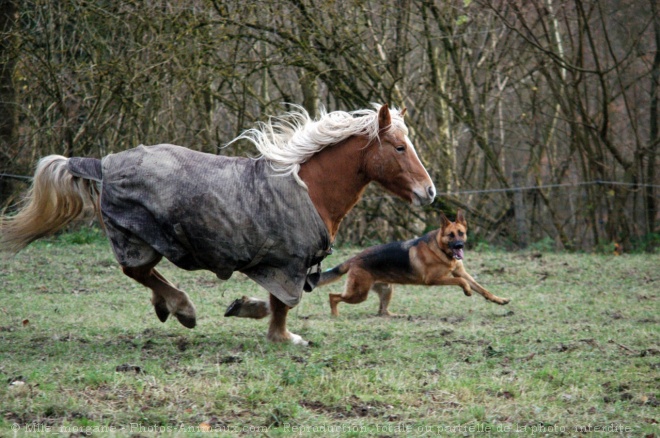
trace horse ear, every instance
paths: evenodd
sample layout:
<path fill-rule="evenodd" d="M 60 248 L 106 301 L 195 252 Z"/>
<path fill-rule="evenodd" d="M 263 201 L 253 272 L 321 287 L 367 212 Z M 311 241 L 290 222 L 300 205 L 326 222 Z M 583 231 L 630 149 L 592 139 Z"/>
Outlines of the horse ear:
<path fill-rule="evenodd" d="M 406 113 L 407 109 L 405 106 L 400 112 L 400 116 L 403 117 Z"/>
<path fill-rule="evenodd" d="M 451 223 L 449 219 L 445 216 L 445 215 L 441 210 L 440 214 L 441 224 L 441 228 L 445 228 Z"/>
<path fill-rule="evenodd" d="M 384 103 L 380 108 L 378 114 L 379 132 L 389 129 L 391 125 L 391 117 L 388 105 Z"/>
<path fill-rule="evenodd" d="M 467 227 L 467 223 L 465 219 L 464 214 L 462 209 L 460 209 L 457 211 L 456 222 L 460 224 L 461 224 L 466 227 Z"/>

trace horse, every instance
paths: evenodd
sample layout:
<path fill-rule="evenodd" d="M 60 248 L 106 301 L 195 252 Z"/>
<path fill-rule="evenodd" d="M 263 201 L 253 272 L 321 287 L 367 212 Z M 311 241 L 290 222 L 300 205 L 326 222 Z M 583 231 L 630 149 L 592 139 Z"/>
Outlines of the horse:
<path fill-rule="evenodd" d="M 399 198 L 417 206 L 431 204 L 436 194 L 434 185 L 411 143 L 403 117 L 406 112 L 384 104 L 352 112 L 323 110 L 314 121 L 302 107 L 294 106 L 292 111 L 259 123 L 229 143 L 243 139 L 252 142 L 260 153 L 256 158 L 233 157 L 204 153 L 173 145 L 141 146 L 97 159 L 51 155 L 38 161 L 31 186 L 16 214 L 0 216 L 0 249 L 16 253 L 33 241 L 61 230 L 86 212 L 94 212 L 105 230 L 116 258 L 124 274 L 150 289 L 155 313 L 163 323 L 173 314 L 184 327 L 195 328 L 196 310 L 189 296 L 162 276 L 154 267 L 165 257 L 178 267 L 188 270 L 206 269 L 213 272 L 221 279 L 227 279 L 236 271 L 242 272 L 269 291 L 268 312 L 271 316 L 267 334 L 268 341 L 307 345 L 299 335 L 290 332 L 286 327 L 287 312 L 301 300 L 302 291 L 313 288 L 312 271 L 330 251 L 342 220 L 359 200 L 368 184 L 374 181 Z"/>

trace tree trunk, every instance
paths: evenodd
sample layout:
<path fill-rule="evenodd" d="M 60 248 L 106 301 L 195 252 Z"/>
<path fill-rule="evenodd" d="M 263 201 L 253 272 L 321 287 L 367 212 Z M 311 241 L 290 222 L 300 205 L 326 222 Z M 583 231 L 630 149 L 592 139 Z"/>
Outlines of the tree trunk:
<path fill-rule="evenodd" d="M 316 119 L 319 115 L 319 101 L 318 84 L 315 76 L 310 72 L 303 72 L 300 81 L 303 97 L 303 106 L 307 111 L 312 119 Z"/>
<path fill-rule="evenodd" d="M 16 96 L 13 79 L 15 64 L 16 37 L 13 31 L 17 18 L 17 9 L 14 0 L 0 0 L 0 7 L 0 173 L 5 173 L 9 170 L 11 151 L 15 148 L 17 125 Z M 0 174 L 0 206 L 10 196 L 12 189 L 12 183 Z"/>
<path fill-rule="evenodd" d="M 655 198 L 654 182 L 658 145 L 660 141 L 659 122 L 659 116 L 660 94 L 658 90 L 660 79 L 660 20 L 658 8 L 655 0 L 649 0 L 654 19 L 655 55 L 651 75 L 651 80 L 649 146 L 646 181 L 648 185 L 646 189 L 646 209 L 648 232 L 654 232 L 657 213 Z"/>

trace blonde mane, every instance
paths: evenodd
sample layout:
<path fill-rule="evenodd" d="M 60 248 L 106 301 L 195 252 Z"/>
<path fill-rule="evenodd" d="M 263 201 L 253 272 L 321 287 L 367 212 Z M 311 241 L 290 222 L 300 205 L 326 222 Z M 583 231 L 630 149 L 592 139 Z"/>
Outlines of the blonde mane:
<path fill-rule="evenodd" d="M 307 187 L 298 175 L 300 165 L 306 161 L 315 154 L 326 147 L 334 145 L 352 136 L 366 136 L 370 141 L 378 138 L 378 111 L 381 105 L 374 104 L 374 109 L 363 109 L 350 112 L 338 111 L 327 113 L 325 109 L 321 109 L 321 116 L 316 120 L 312 120 L 307 112 L 302 106 L 294 105 L 294 110 L 283 115 L 271 118 L 266 122 L 259 122 L 256 128 L 246 130 L 229 144 L 241 139 L 250 140 L 257 148 L 261 158 L 265 159 L 275 171 L 283 175 L 292 174 L 300 186 Z M 392 124 L 390 129 L 401 131 L 407 136 L 408 130 L 398 109 L 390 108 Z"/>

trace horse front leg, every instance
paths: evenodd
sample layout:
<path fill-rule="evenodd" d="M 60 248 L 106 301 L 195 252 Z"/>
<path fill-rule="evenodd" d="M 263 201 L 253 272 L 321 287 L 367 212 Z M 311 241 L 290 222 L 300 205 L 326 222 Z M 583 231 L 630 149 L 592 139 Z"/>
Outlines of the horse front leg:
<path fill-rule="evenodd" d="M 154 267 L 160 261 L 160 257 L 153 262 L 139 267 L 122 267 L 123 273 L 152 290 L 152 303 L 156 313 L 160 321 L 165 322 L 170 314 L 174 315 L 182 325 L 188 328 L 194 328 L 196 325 L 196 311 L 194 305 L 186 293 L 178 289 L 158 272 Z"/>
<path fill-rule="evenodd" d="M 290 342 L 297 345 L 301 345 L 306 346 L 310 344 L 302 338 L 302 337 L 287 330 L 286 325 L 286 319 L 290 307 L 283 303 L 276 297 L 270 293 L 270 304 L 271 318 L 267 336 L 267 339 L 272 342 Z"/>
<path fill-rule="evenodd" d="M 268 302 L 254 297 L 243 296 L 235 300 L 227 307 L 224 316 L 229 317 L 249 318 L 256 319 L 261 319 L 271 314 L 270 310 L 270 306 Z"/>

